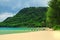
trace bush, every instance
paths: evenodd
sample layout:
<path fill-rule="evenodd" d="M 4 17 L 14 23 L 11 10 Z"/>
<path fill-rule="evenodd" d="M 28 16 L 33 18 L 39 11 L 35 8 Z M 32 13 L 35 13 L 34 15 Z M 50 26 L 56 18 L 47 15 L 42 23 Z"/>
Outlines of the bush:
<path fill-rule="evenodd" d="M 56 25 L 52 28 L 55 30 L 60 30 L 60 25 Z"/>

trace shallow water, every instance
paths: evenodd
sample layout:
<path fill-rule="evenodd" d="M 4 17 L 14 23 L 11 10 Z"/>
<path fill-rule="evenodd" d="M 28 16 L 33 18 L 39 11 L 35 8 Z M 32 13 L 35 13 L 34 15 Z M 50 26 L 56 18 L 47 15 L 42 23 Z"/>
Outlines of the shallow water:
<path fill-rule="evenodd" d="M 0 34 L 6 34 L 17 33 L 22 33 L 27 32 L 36 31 L 40 28 L 26 28 L 23 27 L 19 28 L 0 28 Z"/>
<path fill-rule="evenodd" d="M 0 30 L 28 30 L 32 28 L 30 28 L 0 28 Z"/>

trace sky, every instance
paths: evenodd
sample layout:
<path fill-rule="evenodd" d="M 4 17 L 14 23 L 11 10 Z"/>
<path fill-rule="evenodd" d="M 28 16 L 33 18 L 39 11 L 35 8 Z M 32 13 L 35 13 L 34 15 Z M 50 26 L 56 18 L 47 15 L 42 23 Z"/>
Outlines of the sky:
<path fill-rule="evenodd" d="M 43 7 L 47 7 L 48 5 L 48 1 L 50 0 L 0 0 L 0 22 L 1 22 L 7 18 L 8 17 L 12 17 L 13 16 L 19 11 L 23 8 L 30 7 L 38 7 L 42 6 Z"/>

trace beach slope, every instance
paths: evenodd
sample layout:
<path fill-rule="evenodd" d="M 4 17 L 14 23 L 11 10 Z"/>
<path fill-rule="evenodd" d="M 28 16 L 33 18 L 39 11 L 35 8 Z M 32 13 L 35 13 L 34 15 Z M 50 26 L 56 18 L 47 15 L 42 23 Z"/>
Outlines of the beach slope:
<path fill-rule="evenodd" d="M 0 40 L 60 40 L 60 31 L 38 31 L 36 32 L 32 32 L 24 33 L 20 33 L 12 34 L 0 35 Z"/>

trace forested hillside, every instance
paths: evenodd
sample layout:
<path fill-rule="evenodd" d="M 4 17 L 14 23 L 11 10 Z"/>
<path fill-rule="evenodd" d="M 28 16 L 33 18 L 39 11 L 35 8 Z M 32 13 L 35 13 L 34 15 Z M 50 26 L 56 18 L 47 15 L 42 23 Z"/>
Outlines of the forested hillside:
<path fill-rule="evenodd" d="M 15 16 L 11 17 L 9 17 L 1 23 L 0 22 L 0 27 L 40 27 L 44 26 L 45 28 L 46 24 L 46 17 L 47 7 L 28 7 L 30 8 L 25 8 L 20 10 Z"/>

